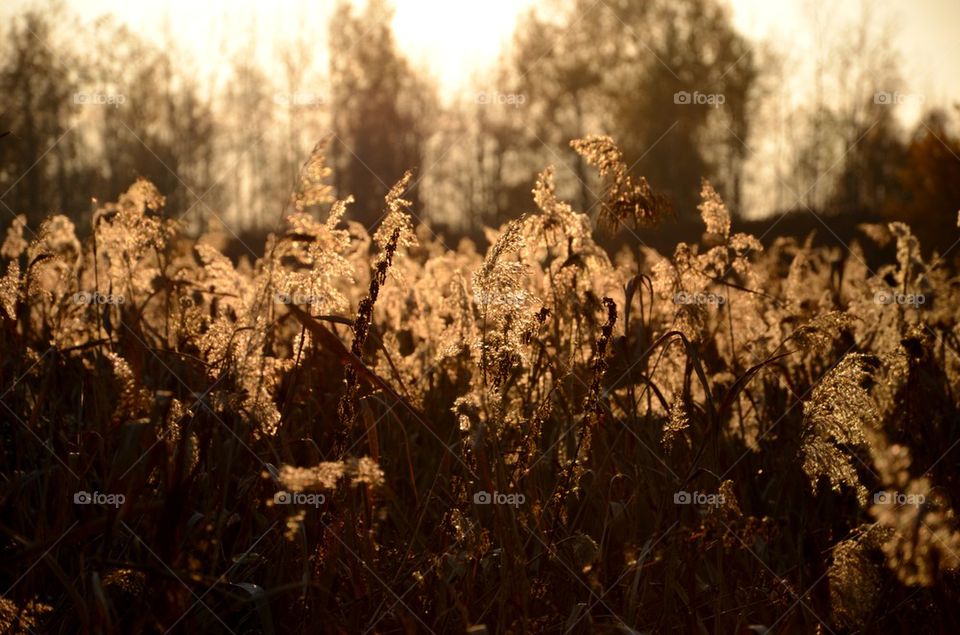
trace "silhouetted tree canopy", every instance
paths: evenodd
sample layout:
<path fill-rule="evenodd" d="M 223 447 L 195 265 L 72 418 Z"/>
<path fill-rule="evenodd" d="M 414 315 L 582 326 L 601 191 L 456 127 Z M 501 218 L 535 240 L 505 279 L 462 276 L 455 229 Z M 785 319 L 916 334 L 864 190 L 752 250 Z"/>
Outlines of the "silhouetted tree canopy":
<path fill-rule="evenodd" d="M 337 192 L 351 194 L 356 198 L 350 214 L 368 226 L 375 224 L 383 214 L 383 199 L 388 190 L 409 169 L 422 167 L 425 141 L 429 133 L 430 115 L 436 109 L 434 88 L 415 72 L 397 49 L 390 24 L 392 10 L 384 0 L 370 0 L 362 12 L 357 13 L 348 2 L 340 2 L 330 24 L 330 67 L 332 130 L 331 160 Z M 417 204 L 418 194 L 415 186 L 405 197 Z"/>

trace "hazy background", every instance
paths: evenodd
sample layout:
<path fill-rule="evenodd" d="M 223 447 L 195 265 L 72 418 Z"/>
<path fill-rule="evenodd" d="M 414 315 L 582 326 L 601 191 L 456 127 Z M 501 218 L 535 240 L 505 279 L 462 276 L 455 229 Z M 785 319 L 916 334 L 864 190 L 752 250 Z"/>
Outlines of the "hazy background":
<path fill-rule="evenodd" d="M 257 52 L 263 63 L 270 65 L 275 49 L 298 38 L 308 38 L 315 46 L 313 53 L 319 60 L 326 60 L 327 22 L 336 8 L 333 1 L 285 0 L 270 3 L 228 0 L 169 0 L 153 3 L 132 3 L 121 0 L 74 0 L 62 3 L 89 19 L 109 14 L 159 45 L 164 45 L 163 29 L 172 29 L 183 39 L 178 43 L 188 50 L 204 73 L 215 72 L 231 61 L 224 51 L 235 51 L 245 45 L 236 35 L 254 30 L 261 45 Z M 489 0 L 485 2 L 451 2 L 444 0 L 395 0 L 392 24 L 399 50 L 436 77 L 445 96 L 470 86 L 474 72 L 494 66 L 501 51 L 508 44 L 519 19 L 529 8 L 547 4 L 536 0 Z M 960 96 L 960 42 L 955 27 L 960 21 L 960 3 L 944 0 L 920 0 L 907 4 L 890 0 L 875 0 L 864 5 L 897 27 L 887 46 L 901 50 L 905 85 L 912 92 L 924 93 L 942 105 Z M 859 0 L 840 3 L 812 2 L 808 0 L 731 0 L 728 4 L 733 25 L 754 42 L 767 42 L 802 55 L 818 49 L 823 43 L 811 15 L 819 15 L 822 23 L 838 17 L 855 19 L 862 8 Z M 0 12 L 8 19 L 26 7 L 43 7 L 43 4 L 12 0 Z"/>
<path fill-rule="evenodd" d="M 777 219 L 790 211 L 823 230 L 842 233 L 851 221 L 904 218 L 935 240 L 955 225 L 960 199 L 960 152 L 956 126 L 960 96 L 960 41 L 950 29 L 960 21 L 960 3 L 944 0 L 849 2 L 733 0 L 497 0 L 481 3 L 410 0 L 358 2 L 283 0 L 275 3 L 177 0 L 141 5 L 115 0 L 77 0 L 60 2 L 7 2 L 0 10 L 5 37 L 0 47 L 1 130 L 11 133 L 0 141 L 0 218 L 26 213 L 33 224 L 50 213 L 65 213 L 83 222 L 94 198 L 112 200 L 139 175 L 154 181 L 169 196 L 169 211 L 197 230 L 221 224 L 236 236 L 275 225 L 297 172 L 316 141 L 326 137 L 337 193 L 354 195 L 353 218 L 375 225 L 384 191 L 409 167 L 419 170 L 411 192 L 419 218 L 449 234 L 477 235 L 482 224 L 496 224 L 531 208 L 530 189 L 537 172 L 550 163 L 558 167 L 561 193 L 583 210 L 596 206 L 599 183 L 566 145 L 573 137 L 606 132 L 620 143 L 633 170 L 674 199 L 679 224 L 695 217 L 700 178 L 709 178 L 741 219 Z"/>

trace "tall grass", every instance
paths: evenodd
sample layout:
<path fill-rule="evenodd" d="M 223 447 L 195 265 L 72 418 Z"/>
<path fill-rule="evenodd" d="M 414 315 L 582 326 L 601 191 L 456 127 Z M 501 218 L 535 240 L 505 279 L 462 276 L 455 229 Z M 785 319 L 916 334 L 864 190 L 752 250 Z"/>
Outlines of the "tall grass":
<path fill-rule="evenodd" d="M 953 503 L 958 497 L 958 278 L 941 258 L 926 260 L 906 225 L 865 227 L 864 239 L 886 244 L 890 262 L 869 267 L 858 244 L 843 252 L 781 237 L 767 251 L 754 236 L 738 234 L 719 195 L 705 182 L 702 193 L 703 239 L 664 256 L 642 245 L 643 227 L 671 212 L 645 181 L 633 183 L 611 139 L 594 137 L 573 143 L 606 181 L 602 215 L 614 229 L 634 233 L 633 248 L 609 255 L 595 240 L 592 217 L 556 197 L 552 168 L 534 186 L 535 211 L 488 233 L 492 244 L 483 255 L 468 241 L 452 249 L 411 217 L 403 195 L 409 176 L 392 189 L 376 234 L 345 220 L 351 200 L 333 201 L 320 145 L 306 165 L 283 228 L 269 238 L 263 257 L 233 262 L 221 253 L 222 236 L 182 237 L 155 187 L 142 181 L 99 211 L 82 242 L 68 218 L 53 216 L 34 234 L 17 220 L 2 245 L 5 276 L 0 280 L 0 537 L 0 622 L 5 632 L 63 633 L 564 632 L 944 632 L 955 629 L 960 538 Z"/>

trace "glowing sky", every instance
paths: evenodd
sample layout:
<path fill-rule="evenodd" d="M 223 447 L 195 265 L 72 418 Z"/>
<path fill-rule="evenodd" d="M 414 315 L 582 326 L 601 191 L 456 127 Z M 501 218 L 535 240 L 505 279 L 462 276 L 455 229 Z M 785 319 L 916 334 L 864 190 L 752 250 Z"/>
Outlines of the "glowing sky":
<path fill-rule="evenodd" d="M 822 17 L 828 28 L 832 20 L 841 21 L 861 14 L 861 6 L 876 12 L 876 25 L 890 27 L 894 32 L 888 48 L 900 52 L 902 88 L 909 92 L 923 94 L 927 105 L 947 105 L 960 102 L 960 40 L 957 36 L 957 26 L 960 22 L 960 0 L 913 0 L 908 3 L 901 0 L 842 0 L 829 2 L 821 1 Z M 810 8 L 818 3 L 811 0 L 732 0 L 733 20 L 737 29 L 755 39 L 767 41 L 778 47 L 787 47 L 798 58 L 817 43 L 808 18 Z"/>
<path fill-rule="evenodd" d="M 250 48 L 249 31 L 256 30 L 256 54 L 267 62 L 276 54 L 278 44 L 297 38 L 315 44 L 315 65 L 325 68 L 327 20 L 335 5 L 333 0 L 172 0 L 161 2 L 131 2 L 127 0 L 65 0 L 68 7 L 89 18 L 110 13 L 143 35 L 160 38 L 167 28 L 179 44 L 194 55 L 200 72 L 219 67 L 228 59 L 227 52 Z M 475 70 L 494 62 L 503 44 L 509 41 L 517 16 L 537 0 L 395 0 L 395 32 L 402 49 L 416 62 L 425 64 L 447 94 L 469 86 Z M 926 94 L 926 103 L 943 105 L 960 100 L 960 38 L 956 37 L 956 25 L 960 23 L 960 0 L 914 0 L 908 5 L 898 0 L 862 0 L 897 29 L 890 47 L 901 51 L 905 90 Z M 815 43 L 815 34 L 804 17 L 815 0 L 729 0 L 735 25 L 750 38 L 762 38 L 800 57 Z M 841 2 L 820 2 L 828 22 L 832 15 L 853 15 L 860 6 L 861 0 L 845 0 Z M 0 16 L 37 3 L 30 0 L 13 0 L 0 9 Z"/>

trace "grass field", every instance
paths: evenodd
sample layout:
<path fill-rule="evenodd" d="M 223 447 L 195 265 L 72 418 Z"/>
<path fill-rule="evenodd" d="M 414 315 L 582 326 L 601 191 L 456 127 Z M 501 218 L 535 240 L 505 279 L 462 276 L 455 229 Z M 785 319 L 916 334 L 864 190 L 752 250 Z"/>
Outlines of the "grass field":
<path fill-rule="evenodd" d="M 55 215 L 34 231 L 15 221 L 3 242 L 0 300 L 0 628 L 10 633 L 819 633 L 956 632 L 960 538 L 953 502 L 959 499 L 960 280 L 951 261 L 927 257 L 905 224 L 867 225 L 848 251 L 781 237 L 764 249 L 758 237 L 741 234 L 708 182 L 701 193 L 702 241 L 661 254 L 643 245 L 644 229 L 670 213 L 669 202 L 630 177 L 611 139 L 596 136 L 573 144 L 607 184 L 598 220 L 557 198 L 550 168 L 533 187 L 534 212 L 489 232 L 486 254 L 467 241 L 449 247 L 413 216 L 403 198 L 410 176 L 393 187 L 373 235 L 345 217 L 350 201 L 333 201 L 321 146 L 304 166 L 283 222 L 259 257 L 225 258 L 226 234 L 183 237 L 153 185 L 141 180 L 79 232 L 67 218 Z M 608 254 L 594 238 L 604 231 L 625 233 L 627 249 Z M 883 251 L 888 264 L 869 268 L 861 244 Z"/>

